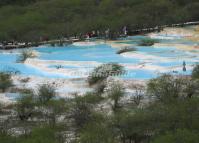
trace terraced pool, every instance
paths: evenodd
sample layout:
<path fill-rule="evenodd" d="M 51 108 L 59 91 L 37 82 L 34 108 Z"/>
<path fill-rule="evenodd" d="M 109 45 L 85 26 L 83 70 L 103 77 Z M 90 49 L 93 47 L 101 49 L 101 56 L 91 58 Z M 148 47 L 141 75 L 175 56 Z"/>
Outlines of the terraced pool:
<path fill-rule="evenodd" d="M 113 62 L 118 63 L 124 66 L 127 72 L 120 78 L 135 79 L 148 79 L 153 78 L 163 73 L 184 74 L 190 74 L 193 67 L 199 60 L 199 49 L 194 49 L 188 50 L 178 47 L 178 45 L 191 46 L 198 44 L 198 43 L 191 41 L 185 39 L 181 37 L 176 37 L 161 39 L 165 35 L 161 35 L 159 42 L 160 46 L 157 45 L 149 47 L 138 46 L 137 43 L 142 39 L 147 37 L 143 36 L 135 36 L 129 37 L 125 39 L 121 39 L 112 43 L 118 47 L 114 48 L 110 42 L 88 42 L 83 44 L 81 43 L 76 43 L 72 45 L 68 45 L 63 47 L 52 47 L 47 45 L 31 49 L 39 55 L 34 59 L 29 59 L 28 62 L 22 63 L 18 63 L 16 62 L 21 50 L 0 51 L 0 71 L 13 71 L 20 74 L 30 76 L 39 76 L 51 78 L 79 78 L 88 76 L 89 72 L 93 71 L 93 68 L 101 64 Z M 131 52 L 120 55 L 116 54 L 118 48 L 123 47 L 125 44 L 131 47 L 135 47 L 136 51 Z M 186 63 L 187 71 L 185 72 L 182 71 L 182 65 L 184 60 Z"/>

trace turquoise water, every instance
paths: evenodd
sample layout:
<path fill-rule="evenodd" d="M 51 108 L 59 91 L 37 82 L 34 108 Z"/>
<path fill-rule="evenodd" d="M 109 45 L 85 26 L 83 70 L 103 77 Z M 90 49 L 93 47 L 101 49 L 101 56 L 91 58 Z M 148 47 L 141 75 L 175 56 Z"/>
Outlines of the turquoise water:
<path fill-rule="evenodd" d="M 140 60 L 135 58 L 128 59 L 116 54 L 117 49 L 115 49 L 110 46 L 104 44 L 100 44 L 100 45 L 85 47 L 83 46 L 79 47 L 72 45 L 70 45 L 66 47 L 53 47 L 39 48 L 35 48 L 35 50 L 41 53 L 41 57 L 40 55 L 39 59 L 46 60 L 53 60 L 72 61 L 93 61 L 105 63 L 113 62 L 122 63 L 126 63 L 130 62 L 130 63 L 134 62 L 135 63 L 139 61 Z"/>
<path fill-rule="evenodd" d="M 129 65 L 132 67 L 139 64 L 143 63 L 161 67 L 168 68 L 175 66 L 182 66 L 183 61 L 186 61 L 187 66 L 196 64 L 199 59 L 199 50 L 190 51 L 180 50 L 174 46 L 170 47 L 144 47 L 135 45 L 142 39 L 147 37 L 143 36 L 136 36 L 132 37 L 129 37 L 121 42 L 121 38 L 117 43 L 125 43 L 130 44 L 138 50 L 133 53 L 137 53 L 142 55 L 142 57 L 132 55 L 128 56 L 124 56 L 116 54 L 117 50 L 118 49 L 114 48 L 107 44 L 99 44 L 92 46 L 80 46 L 70 45 L 62 47 L 57 47 L 43 46 L 31 49 L 39 53 L 39 57 L 36 59 L 43 60 L 51 60 L 73 62 L 79 63 L 80 62 L 89 62 L 86 64 L 82 64 L 80 65 L 72 63 L 68 65 L 61 65 L 61 68 L 65 69 L 78 70 L 86 70 L 91 71 L 96 66 L 88 63 L 91 62 L 96 62 L 100 64 L 113 62 L 125 65 Z M 11 71 L 18 74 L 27 75 L 39 76 L 51 78 L 73 78 L 77 76 L 67 76 L 60 73 L 47 72 L 43 70 L 38 67 L 34 67 L 21 63 L 17 63 L 16 61 L 20 51 L 15 50 L 15 51 L 4 53 L 2 53 L 6 51 L 0 51 L 0 71 Z M 148 79 L 153 78 L 159 75 L 161 71 L 154 69 L 133 69 L 126 66 L 127 73 L 120 78 L 132 79 L 130 78 L 141 79 Z M 160 40 L 159 43 L 178 43 L 188 45 L 192 45 L 197 44 L 190 41 L 178 38 L 173 40 Z M 52 64 L 48 64 L 47 68 L 54 70 L 60 65 Z M 179 69 L 178 73 L 183 74 L 190 74 L 192 70 L 189 70 L 185 73 L 181 72 L 183 71 Z M 167 71 L 171 73 L 174 71 Z M 146 56 L 151 56 L 151 58 L 149 57 Z"/>
<path fill-rule="evenodd" d="M 18 93 L 6 93 L 5 96 L 11 101 L 16 101 L 20 96 L 20 94 Z"/>

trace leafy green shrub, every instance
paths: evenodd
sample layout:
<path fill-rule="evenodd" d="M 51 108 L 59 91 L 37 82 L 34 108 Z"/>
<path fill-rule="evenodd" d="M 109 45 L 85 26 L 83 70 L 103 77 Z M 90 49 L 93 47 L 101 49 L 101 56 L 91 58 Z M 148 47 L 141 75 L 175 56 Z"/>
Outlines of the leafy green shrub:
<path fill-rule="evenodd" d="M 89 75 L 88 79 L 88 83 L 91 85 L 93 85 L 103 81 L 110 76 L 115 76 L 119 75 L 124 74 L 125 71 L 124 70 L 123 66 L 120 65 L 115 63 L 107 63 L 109 64 L 104 64 L 94 69 L 94 71 Z"/>
<path fill-rule="evenodd" d="M 169 102 L 175 99 L 192 98 L 193 96 L 197 96 L 197 92 L 199 87 L 198 82 L 196 82 L 189 78 L 183 77 L 178 77 L 166 74 L 154 79 L 151 79 L 148 83 L 147 90 L 147 94 L 162 102 Z"/>
<path fill-rule="evenodd" d="M 156 43 L 158 43 L 158 41 L 154 39 L 144 39 L 140 41 L 139 46 L 152 46 Z"/>
<path fill-rule="evenodd" d="M 60 138 L 58 138 L 57 133 L 60 130 L 54 129 L 53 129 L 47 126 L 47 127 L 34 128 L 31 133 L 31 134 L 27 136 L 23 136 L 15 137 L 5 134 L 0 134 L 0 139 L 1 143 L 60 143 Z"/>
<path fill-rule="evenodd" d="M 15 138 L 8 135 L 4 133 L 0 133 L 0 139 L 1 143 L 16 143 L 16 139 Z"/>
<path fill-rule="evenodd" d="M 56 96 L 55 88 L 50 85 L 46 84 L 42 85 L 41 85 L 38 90 L 38 98 L 40 103 L 45 104 L 49 102 L 52 98 Z"/>
<path fill-rule="evenodd" d="M 123 48 L 118 51 L 117 50 L 117 54 L 120 54 L 133 51 L 136 51 L 136 48 L 124 47 L 126 48 Z"/>
<path fill-rule="evenodd" d="M 12 86 L 13 86 L 13 82 L 11 78 L 11 75 L 7 73 L 1 72 L 0 73 L 0 90 L 3 92 L 5 92 L 5 90 Z"/>
<path fill-rule="evenodd" d="M 92 117 L 92 111 L 91 111 L 92 109 L 91 104 L 86 101 L 88 100 L 84 97 L 82 97 L 76 96 L 74 100 L 74 105 L 72 111 L 72 116 L 75 122 L 75 124 L 78 129 L 82 127 L 89 122 L 90 122 L 90 121 Z"/>
<path fill-rule="evenodd" d="M 165 102 L 174 99 L 178 98 L 182 95 L 183 89 L 184 80 L 181 78 L 177 78 L 171 75 L 163 75 L 159 77 L 154 79 L 151 79 L 148 84 L 147 88 L 147 92 L 149 96 L 155 97 L 156 100 L 161 100 L 159 101 Z"/>
<path fill-rule="evenodd" d="M 24 142 L 27 143 L 25 142 L 30 143 L 28 142 L 32 143 L 58 143 L 58 139 L 56 139 L 56 130 L 51 129 L 53 128 L 48 127 L 44 127 L 42 128 L 35 128 L 32 132 L 30 138 L 26 139 L 28 140 Z"/>
<path fill-rule="evenodd" d="M 100 96 L 95 93 L 91 92 L 86 93 L 83 97 L 80 98 L 83 100 L 88 104 L 96 104 L 103 100 L 103 97 Z"/>
<path fill-rule="evenodd" d="M 199 132 L 195 131 L 192 131 L 184 129 L 185 130 L 178 130 L 174 132 L 168 132 L 164 135 L 161 135 L 155 138 L 153 142 L 152 140 L 152 143 L 198 143 L 199 139 Z"/>
<path fill-rule="evenodd" d="M 109 89 L 108 88 L 107 94 L 108 92 L 108 97 L 112 99 L 114 101 L 113 110 L 117 109 L 118 107 L 119 109 L 119 102 L 122 97 L 124 97 L 125 93 L 124 89 L 122 85 L 118 83 L 114 83 L 114 85 L 113 83 Z"/>
<path fill-rule="evenodd" d="M 82 143 L 111 143 L 115 142 L 114 140 L 114 136 L 112 130 L 107 126 L 103 123 L 90 123 L 86 125 L 83 130 L 81 134 L 80 133 L 80 137 L 79 141 Z"/>
<path fill-rule="evenodd" d="M 49 112 L 45 112 L 45 111 L 40 114 L 45 117 L 46 121 L 47 121 L 49 126 L 53 128 L 56 128 L 59 123 L 57 121 L 57 115 L 59 115 L 66 112 L 69 108 L 70 105 L 66 104 L 66 101 L 63 99 L 54 99 L 50 100 L 44 107 L 42 104 L 42 109 L 45 109 Z"/>
<path fill-rule="evenodd" d="M 34 101 L 32 93 L 29 93 L 25 92 L 27 93 L 22 93 L 22 94 L 19 98 L 16 105 L 16 110 L 18 114 L 18 116 L 22 121 L 27 120 L 32 116 L 34 108 Z"/>
<path fill-rule="evenodd" d="M 17 60 L 17 62 L 24 62 L 29 58 L 34 58 L 35 56 L 33 52 L 32 51 L 24 50 L 23 50 L 19 56 Z"/>
<path fill-rule="evenodd" d="M 192 72 L 192 78 L 195 79 L 199 79 L 199 65 L 198 65 L 196 66 L 195 66 Z"/>

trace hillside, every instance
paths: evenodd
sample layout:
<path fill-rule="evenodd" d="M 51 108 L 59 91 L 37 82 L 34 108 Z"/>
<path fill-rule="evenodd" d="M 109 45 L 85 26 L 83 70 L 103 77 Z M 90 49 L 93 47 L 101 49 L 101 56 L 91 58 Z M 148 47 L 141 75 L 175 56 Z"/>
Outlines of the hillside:
<path fill-rule="evenodd" d="M 158 25 L 168 24 L 182 22 L 199 20 L 199 4 L 198 0 L 1 0 L 0 5 L 0 41 L 6 40 L 37 41 L 42 37 L 54 38 L 65 37 L 94 30 L 99 30 L 103 31 L 109 27 L 112 31 L 120 31 L 123 26 L 128 26 L 129 29 L 133 29 L 151 27 Z"/>

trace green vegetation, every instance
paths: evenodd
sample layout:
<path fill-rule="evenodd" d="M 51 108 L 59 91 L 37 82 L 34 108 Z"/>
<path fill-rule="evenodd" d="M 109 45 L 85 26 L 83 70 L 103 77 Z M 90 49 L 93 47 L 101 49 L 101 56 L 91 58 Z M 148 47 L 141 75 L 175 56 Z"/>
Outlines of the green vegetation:
<path fill-rule="evenodd" d="M 94 69 L 94 70 L 90 75 L 88 79 L 89 84 L 92 85 L 102 82 L 110 76 L 114 76 L 124 74 L 124 72 L 125 72 L 123 67 L 122 66 L 115 63 L 110 63 L 108 64 L 104 64 Z"/>
<path fill-rule="evenodd" d="M 180 143 L 197 143 L 199 139 L 199 116 L 198 112 L 199 108 L 199 104 L 198 79 L 194 79 L 191 77 L 181 76 L 163 75 L 149 81 L 146 88 L 138 85 L 134 88 L 135 94 L 132 95 L 133 97 L 129 99 L 122 84 L 117 82 L 109 83 L 101 93 L 97 92 L 91 92 L 81 96 L 75 94 L 73 99 L 63 99 L 53 98 L 56 96 L 55 89 L 50 85 L 39 85 L 37 94 L 28 89 L 23 89 L 16 103 L 9 105 L 1 106 L 0 117 L 8 116 L 7 119 L 1 117 L 0 127 L 0 139 L 1 143 L 62 143 L 66 142 L 83 143 Z"/>
<path fill-rule="evenodd" d="M 20 54 L 17 60 L 17 62 L 24 62 L 29 58 L 34 58 L 35 56 L 33 52 L 29 50 L 23 50 Z"/>
<path fill-rule="evenodd" d="M 43 85 L 39 87 L 38 94 L 38 98 L 41 103 L 44 104 L 48 103 L 53 97 L 55 97 L 56 94 L 55 91 L 54 87 L 51 86 L 46 84 L 47 85 Z"/>
<path fill-rule="evenodd" d="M 142 39 L 144 40 L 140 41 L 139 46 L 152 46 L 156 43 L 158 43 L 158 41 L 154 39 Z"/>
<path fill-rule="evenodd" d="M 128 52 L 136 51 L 136 48 L 132 48 L 126 47 L 124 48 L 123 48 L 117 51 L 117 54 L 120 54 Z"/>
<path fill-rule="evenodd" d="M 199 5 L 198 0 L 71 0 L 2 0 L 0 3 L 0 41 L 6 40 L 8 41 L 12 40 L 23 41 L 39 41 L 42 39 L 51 39 L 84 34 L 93 30 L 100 30 L 100 35 L 104 35 L 104 31 L 110 27 L 111 36 L 117 35 L 118 32 L 121 32 L 122 27 L 127 26 L 130 34 L 130 32 L 139 28 L 155 27 L 159 25 L 178 23 L 190 21 L 198 21 L 199 17 L 198 11 Z"/>
<path fill-rule="evenodd" d="M 0 91 L 5 92 L 5 90 L 12 86 L 12 82 L 11 75 L 8 73 L 0 72 Z"/>
<path fill-rule="evenodd" d="M 87 142 L 94 143 L 111 143 L 115 142 L 114 135 L 111 129 L 111 128 L 108 127 L 106 121 L 104 119 L 100 119 L 101 121 L 98 120 L 98 121 L 94 123 L 90 123 L 85 126 L 81 134 L 80 135 L 80 139 L 78 139 L 82 142 L 80 143 L 89 143 Z"/>
<path fill-rule="evenodd" d="M 53 129 L 47 126 L 48 127 L 43 126 L 45 127 L 40 127 L 33 129 L 31 135 L 26 136 L 22 136 L 17 138 L 2 134 L 0 134 L 0 137 L 1 143 L 60 143 L 58 137 L 56 139 L 56 137 L 55 133 L 56 129 Z"/>
<path fill-rule="evenodd" d="M 119 104 L 120 99 L 123 97 L 124 97 L 125 94 L 124 89 L 121 84 L 115 83 L 111 85 L 110 89 L 108 89 L 108 97 L 112 100 L 113 100 L 114 103 L 112 108 L 113 108 L 114 111 L 120 107 Z"/>
<path fill-rule="evenodd" d="M 195 67 L 192 72 L 192 78 L 195 79 L 199 79 L 199 65 L 195 66 Z"/>
<path fill-rule="evenodd" d="M 151 143 L 179 143 L 177 142 L 184 143 L 197 143 L 197 140 L 199 140 L 199 132 L 187 130 L 178 130 L 174 132 L 168 132 L 164 135 L 158 137 Z"/>
<path fill-rule="evenodd" d="M 32 116 L 34 107 L 34 102 L 32 93 L 24 94 L 24 93 L 20 95 L 22 96 L 20 96 L 16 105 L 16 109 L 18 116 L 19 117 L 21 121 L 27 120 Z"/>

